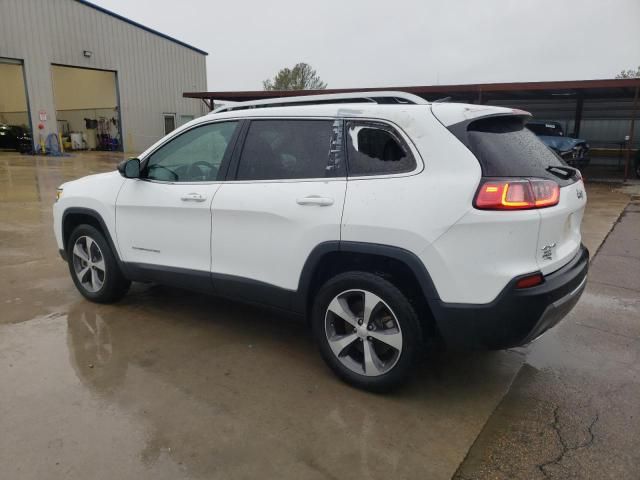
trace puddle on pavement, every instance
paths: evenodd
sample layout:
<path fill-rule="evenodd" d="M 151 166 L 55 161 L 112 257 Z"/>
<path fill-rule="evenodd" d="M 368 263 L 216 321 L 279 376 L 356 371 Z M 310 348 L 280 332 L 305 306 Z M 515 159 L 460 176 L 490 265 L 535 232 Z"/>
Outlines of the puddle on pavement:
<path fill-rule="evenodd" d="M 343 477 L 355 474 L 368 478 L 408 478 L 418 470 L 431 478 L 449 478 L 519 368 L 521 357 L 511 351 L 434 357 L 424 364 L 411 386 L 395 394 L 383 396 L 358 391 L 339 382 L 322 363 L 303 325 L 278 318 L 263 311 L 194 294 L 155 287 L 135 289 L 122 305 L 102 306 L 80 301 L 63 313 L 51 314 L 13 325 L 0 325 L 0 359 L 8 368 L 0 370 L 0 382 L 10 394 L 4 396 L 0 413 L 0 429 L 11 434 L 0 439 L 0 465 L 11 465 L 14 471 L 28 472 L 25 478 L 37 478 L 59 466 L 64 478 L 88 478 L 96 465 L 117 465 L 113 477 L 162 478 L 192 478 L 287 477 L 298 478 Z"/>

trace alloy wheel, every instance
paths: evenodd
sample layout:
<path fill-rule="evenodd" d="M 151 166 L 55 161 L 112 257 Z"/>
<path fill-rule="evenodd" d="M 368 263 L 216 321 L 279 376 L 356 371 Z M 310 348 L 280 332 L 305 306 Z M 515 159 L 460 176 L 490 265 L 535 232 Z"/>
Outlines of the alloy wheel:
<path fill-rule="evenodd" d="M 105 263 L 103 254 L 97 243 L 90 236 L 82 236 L 75 240 L 72 252 L 73 265 L 75 274 L 79 282 L 88 292 L 95 293 L 101 289 L 105 281 L 106 271 Z"/>
<path fill-rule="evenodd" d="M 355 289 L 345 291 L 339 294 L 330 302 L 325 315 L 325 333 L 330 348 L 337 359 L 346 367 L 353 372 L 367 376 L 380 376 L 391 370 L 397 362 L 402 352 L 403 343 L 402 332 L 395 313 L 380 297 L 369 291 Z"/>

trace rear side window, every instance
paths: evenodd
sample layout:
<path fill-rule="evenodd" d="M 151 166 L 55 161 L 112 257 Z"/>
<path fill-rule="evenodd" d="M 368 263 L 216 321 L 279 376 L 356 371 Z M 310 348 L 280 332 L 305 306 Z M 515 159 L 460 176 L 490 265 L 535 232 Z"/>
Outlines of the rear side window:
<path fill-rule="evenodd" d="M 349 176 L 359 176 L 389 174 L 408 172 L 414 170 L 416 166 L 416 162 L 407 145 L 391 127 L 383 123 L 360 121 L 347 121 L 347 145 L 349 172 Z"/>
<path fill-rule="evenodd" d="M 284 179 L 321 178 L 336 176 L 336 158 L 334 154 L 336 137 L 341 128 L 341 122 L 329 120 L 253 120 L 249 126 L 239 162 L 236 180 L 261 180 Z"/>
<path fill-rule="evenodd" d="M 523 119 L 519 117 L 507 116 L 501 116 L 477 120 L 469 124 L 466 133 L 466 139 L 461 139 L 475 155 L 481 164 L 483 175 L 489 177 L 534 177 L 551 179 L 563 186 L 574 182 L 574 178 L 561 178 L 548 169 L 552 167 L 560 167 L 565 170 L 568 166 L 532 132 L 525 127 Z"/>

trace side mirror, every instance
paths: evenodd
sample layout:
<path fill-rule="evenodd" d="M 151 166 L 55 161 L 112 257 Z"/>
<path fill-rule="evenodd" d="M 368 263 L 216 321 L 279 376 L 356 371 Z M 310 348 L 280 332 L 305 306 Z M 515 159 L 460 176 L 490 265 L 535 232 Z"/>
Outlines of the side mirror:
<path fill-rule="evenodd" d="M 129 158 L 131 159 L 124 160 L 119 163 L 117 168 L 119 172 L 123 177 L 128 178 L 140 178 L 140 160 L 137 158 Z"/>

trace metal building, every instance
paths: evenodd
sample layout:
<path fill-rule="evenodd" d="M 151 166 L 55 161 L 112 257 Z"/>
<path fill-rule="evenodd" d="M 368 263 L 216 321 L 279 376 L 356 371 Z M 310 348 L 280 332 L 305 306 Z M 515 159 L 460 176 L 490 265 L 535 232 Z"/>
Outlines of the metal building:
<path fill-rule="evenodd" d="M 202 90 L 206 88 L 206 52 L 196 48 L 83 0 L 0 0 L 0 123 L 19 125 L 31 129 L 36 147 L 51 133 L 58 133 L 75 148 L 113 149 L 139 152 L 177 126 L 204 113 L 202 102 L 181 97 L 184 91 Z"/>

